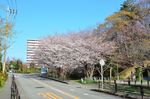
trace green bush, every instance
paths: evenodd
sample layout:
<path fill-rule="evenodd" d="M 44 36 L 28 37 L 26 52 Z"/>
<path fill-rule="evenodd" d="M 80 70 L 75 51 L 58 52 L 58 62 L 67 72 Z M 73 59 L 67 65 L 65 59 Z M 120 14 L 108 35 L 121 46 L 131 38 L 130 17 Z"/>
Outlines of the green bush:
<path fill-rule="evenodd" d="M 24 69 L 22 71 L 18 70 L 15 72 L 18 73 L 28 74 L 31 73 L 39 73 L 40 71 L 40 69 L 36 68 L 28 68 Z"/>
<path fill-rule="evenodd" d="M 2 87 L 5 83 L 8 77 L 8 74 L 6 73 L 1 73 L 0 71 L 0 87 Z"/>
<path fill-rule="evenodd" d="M 136 69 L 136 74 L 135 72 L 136 80 L 140 81 L 142 78 L 142 73 L 143 71 L 141 67 L 137 68 Z"/>

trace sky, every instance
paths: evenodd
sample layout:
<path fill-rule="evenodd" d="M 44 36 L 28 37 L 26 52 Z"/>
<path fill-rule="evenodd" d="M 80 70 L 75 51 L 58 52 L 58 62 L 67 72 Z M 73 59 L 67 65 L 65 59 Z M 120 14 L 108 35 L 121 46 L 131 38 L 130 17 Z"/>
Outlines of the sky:
<path fill-rule="evenodd" d="M 74 31 L 78 31 L 90 28 L 94 28 L 99 24 L 104 22 L 105 18 L 111 15 L 115 12 L 119 11 L 120 7 L 124 0 L 16 0 L 17 1 L 17 10 L 18 12 L 15 20 L 15 24 L 14 28 L 15 34 L 13 40 L 13 42 L 7 52 L 7 57 L 9 57 L 9 59 L 15 58 L 16 59 L 20 59 L 25 62 L 26 62 L 26 58 L 27 40 L 32 39 L 39 39 L 48 35 L 53 35 L 57 33 L 61 33 L 61 34 L 70 32 Z M 7 3 L 11 1 L 9 0 L 5 0 Z M 3 1 L 0 0 L 0 4 Z M 12 1 L 16 1 L 14 0 L 12 0 Z"/>

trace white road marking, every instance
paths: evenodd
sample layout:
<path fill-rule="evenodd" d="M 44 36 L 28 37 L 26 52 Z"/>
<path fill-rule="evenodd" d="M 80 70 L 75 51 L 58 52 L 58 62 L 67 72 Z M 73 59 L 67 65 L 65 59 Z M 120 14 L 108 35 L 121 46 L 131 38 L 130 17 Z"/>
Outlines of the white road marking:
<path fill-rule="evenodd" d="M 70 89 L 70 91 L 74 91 L 74 89 Z"/>
<path fill-rule="evenodd" d="M 56 91 L 62 94 L 70 97 L 74 99 L 80 99 L 78 97 L 70 94 L 61 90 L 55 88 L 47 84 L 35 79 L 31 78 L 32 80 L 44 86 Z"/>
<path fill-rule="evenodd" d="M 88 93 L 84 93 L 83 95 L 90 95 Z"/>

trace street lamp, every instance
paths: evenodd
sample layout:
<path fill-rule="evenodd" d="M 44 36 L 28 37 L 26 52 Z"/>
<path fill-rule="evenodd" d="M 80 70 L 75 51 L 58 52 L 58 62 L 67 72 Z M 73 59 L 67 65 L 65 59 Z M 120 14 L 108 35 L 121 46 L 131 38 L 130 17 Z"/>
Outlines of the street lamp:
<path fill-rule="evenodd" d="M 103 66 L 105 65 L 105 61 L 106 60 L 102 59 L 99 61 L 101 68 L 101 90 L 103 90 Z"/>

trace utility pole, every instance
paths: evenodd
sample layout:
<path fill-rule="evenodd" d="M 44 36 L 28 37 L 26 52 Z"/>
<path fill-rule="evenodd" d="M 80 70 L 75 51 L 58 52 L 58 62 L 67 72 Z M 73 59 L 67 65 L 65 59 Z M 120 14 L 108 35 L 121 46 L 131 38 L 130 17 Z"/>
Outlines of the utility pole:
<path fill-rule="evenodd" d="M 6 15 L 6 20 L 5 31 L 6 35 L 5 33 L 6 38 L 5 36 L 5 40 L 4 44 L 5 42 L 4 47 L 4 56 L 3 69 L 3 73 L 5 73 L 6 67 L 6 59 L 7 55 L 6 57 L 7 51 L 7 41 L 9 28 L 8 23 L 8 15 Z M 8 13 L 8 12 L 7 11 L 7 13 Z"/>
<path fill-rule="evenodd" d="M 3 62 L 4 60 L 3 65 L 3 73 L 5 73 L 6 69 L 6 59 L 7 55 L 6 57 L 7 53 L 7 42 L 9 29 L 10 29 L 8 21 L 8 16 L 10 13 L 10 11 L 9 6 L 6 11 L 6 19 L 5 30 L 5 34 L 6 38 L 5 36 L 5 40 L 4 44 L 5 42 L 4 47 L 4 57 Z"/>

